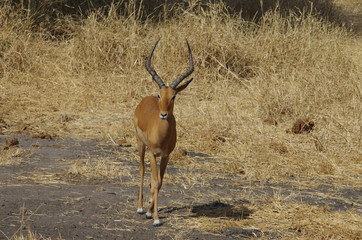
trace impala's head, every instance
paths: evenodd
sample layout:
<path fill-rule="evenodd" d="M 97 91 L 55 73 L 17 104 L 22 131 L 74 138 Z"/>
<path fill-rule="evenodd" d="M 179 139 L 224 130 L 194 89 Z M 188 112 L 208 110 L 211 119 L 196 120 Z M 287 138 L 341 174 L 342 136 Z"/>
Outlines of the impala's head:
<path fill-rule="evenodd" d="M 169 115 L 173 114 L 174 101 L 177 93 L 181 91 L 187 87 L 189 83 L 194 79 L 192 78 L 183 84 L 179 86 L 178 85 L 193 72 L 194 68 L 192 54 L 191 49 L 187 40 L 186 41 L 189 53 L 189 67 L 188 71 L 183 74 L 168 86 L 166 86 L 162 79 L 158 76 L 156 72 L 151 66 L 151 62 L 154 51 L 159 41 L 157 40 L 152 49 L 146 63 L 146 69 L 151 75 L 153 79 L 157 84 L 161 90 L 157 96 L 159 102 L 160 116 L 161 119 L 167 119 Z"/>

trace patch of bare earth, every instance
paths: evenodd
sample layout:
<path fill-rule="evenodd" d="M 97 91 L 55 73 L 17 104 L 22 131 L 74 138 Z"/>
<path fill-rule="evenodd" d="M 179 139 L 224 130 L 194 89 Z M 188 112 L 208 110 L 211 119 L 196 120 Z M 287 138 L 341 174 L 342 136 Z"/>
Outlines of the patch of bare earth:
<path fill-rule="evenodd" d="M 24 154 L 31 154 L 20 164 L 0 167 L 0 233 L 2 239 L 11 238 L 20 234 L 27 235 L 29 231 L 41 234 L 42 238 L 62 239 L 233 239 L 257 237 L 264 238 L 277 238 L 282 232 L 295 231 L 304 231 L 304 225 L 298 221 L 298 214 L 313 215 L 321 211 L 332 216 L 343 213 L 348 217 L 362 213 L 362 189 L 357 187 L 337 186 L 330 181 L 315 183 L 311 186 L 249 182 L 243 178 L 243 173 L 219 175 L 217 168 L 194 169 L 195 175 L 214 176 L 189 184 L 182 177 L 187 169 L 171 161 L 165 179 L 165 184 L 160 194 L 160 214 L 163 225 L 158 228 L 153 228 L 151 220 L 146 220 L 144 215 L 135 214 L 138 186 L 138 161 L 133 148 L 92 140 L 83 141 L 65 138 L 40 139 L 24 135 L 0 136 L 1 144 L 16 137 Z M 262 228 L 260 222 L 266 211 L 270 215 L 275 215 L 276 222 L 282 221 L 285 229 L 272 227 Z M 203 154 L 188 152 L 188 161 L 203 161 L 214 162 L 213 158 Z M 290 206 L 288 217 L 294 217 L 295 222 L 289 224 L 277 218 L 286 210 L 281 204 Z"/>

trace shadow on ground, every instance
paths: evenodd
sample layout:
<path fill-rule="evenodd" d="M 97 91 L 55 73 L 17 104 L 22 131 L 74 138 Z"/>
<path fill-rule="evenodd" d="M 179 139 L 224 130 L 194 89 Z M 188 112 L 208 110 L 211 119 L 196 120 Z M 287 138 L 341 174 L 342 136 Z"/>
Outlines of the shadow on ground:
<path fill-rule="evenodd" d="M 206 204 L 192 206 L 191 213 L 194 213 L 193 217 L 198 217 L 202 216 L 212 218 L 227 218 L 236 220 L 249 218 L 248 217 L 253 213 L 253 211 L 242 205 L 236 206 L 218 201 L 214 201 L 214 202 Z"/>

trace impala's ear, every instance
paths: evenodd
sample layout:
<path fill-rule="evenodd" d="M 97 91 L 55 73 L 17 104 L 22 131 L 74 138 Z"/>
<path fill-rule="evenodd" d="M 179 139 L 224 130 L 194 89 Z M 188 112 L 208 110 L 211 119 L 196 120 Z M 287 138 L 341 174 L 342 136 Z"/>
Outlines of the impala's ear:
<path fill-rule="evenodd" d="M 177 93 L 185 89 L 193 79 L 192 77 L 191 79 L 187 81 L 182 85 L 178 87 L 177 87 L 174 89 L 176 92 Z"/>

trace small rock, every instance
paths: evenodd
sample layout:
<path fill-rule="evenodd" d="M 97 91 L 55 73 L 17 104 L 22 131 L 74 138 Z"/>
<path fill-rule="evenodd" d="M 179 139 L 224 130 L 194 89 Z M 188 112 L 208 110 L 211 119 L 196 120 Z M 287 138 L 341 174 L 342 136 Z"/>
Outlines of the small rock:
<path fill-rule="evenodd" d="M 9 149 L 11 146 L 15 146 L 19 145 L 19 143 L 18 139 L 14 137 L 13 139 L 7 140 L 6 140 L 4 145 L 3 148 L 5 150 Z"/>
<path fill-rule="evenodd" d="M 313 129 L 315 125 L 314 121 L 309 121 L 309 119 L 297 119 L 295 123 L 293 124 L 292 128 L 287 130 L 287 133 L 289 133 L 291 132 L 295 134 L 300 134 L 305 132 L 308 133 L 313 130 Z"/>
<path fill-rule="evenodd" d="M 120 139 L 122 140 L 119 140 L 116 142 L 119 146 L 124 147 L 131 147 L 132 145 L 124 139 Z"/>
<path fill-rule="evenodd" d="M 277 126 L 278 124 L 278 123 L 275 119 L 269 118 L 266 119 L 265 118 L 263 122 L 267 124 Z"/>
<path fill-rule="evenodd" d="M 36 134 L 32 135 L 32 138 L 48 139 L 53 139 L 53 136 L 47 133 L 38 133 L 40 134 Z"/>

